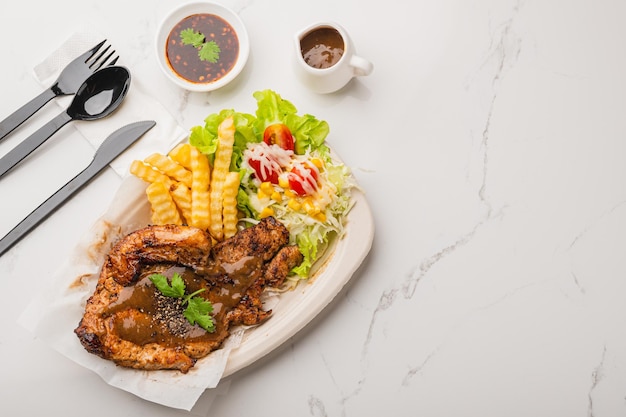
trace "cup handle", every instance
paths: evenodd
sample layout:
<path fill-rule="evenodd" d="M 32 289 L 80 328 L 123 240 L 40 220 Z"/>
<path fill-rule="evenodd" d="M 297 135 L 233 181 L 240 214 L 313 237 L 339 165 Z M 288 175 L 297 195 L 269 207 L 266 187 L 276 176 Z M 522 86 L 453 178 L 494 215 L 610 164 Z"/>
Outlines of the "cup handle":
<path fill-rule="evenodd" d="M 350 66 L 352 66 L 354 70 L 354 74 L 357 76 L 367 76 L 372 72 L 373 68 L 373 64 L 367 60 L 359 56 L 353 55 L 350 60 Z"/>

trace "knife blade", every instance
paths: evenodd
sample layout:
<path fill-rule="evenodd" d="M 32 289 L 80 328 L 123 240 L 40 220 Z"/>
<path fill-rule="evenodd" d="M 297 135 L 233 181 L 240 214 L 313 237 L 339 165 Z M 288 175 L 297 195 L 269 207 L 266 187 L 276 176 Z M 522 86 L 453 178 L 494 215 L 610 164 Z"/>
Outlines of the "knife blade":
<path fill-rule="evenodd" d="M 82 171 L 51 196 L 34 210 L 0 240 L 0 257 L 65 202 L 93 179 L 107 166 L 155 125 L 155 121 L 141 121 L 127 125 L 110 134 L 97 150 L 90 164 Z"/>

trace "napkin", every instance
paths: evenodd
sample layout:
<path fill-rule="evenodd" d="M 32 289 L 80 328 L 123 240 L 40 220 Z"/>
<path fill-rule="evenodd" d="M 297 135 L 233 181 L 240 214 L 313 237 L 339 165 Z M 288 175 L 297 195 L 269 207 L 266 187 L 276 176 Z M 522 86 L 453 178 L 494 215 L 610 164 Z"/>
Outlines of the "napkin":
<path fill-rule="evenodd" d="M 164 108 L 142 88 L 140 80 L 134 79 L 124 103 L 114 114 L 102 120 L 74 125 L 80 134 L 96 148 L 107 135 L 125 124 L 146 119 L 155 120 L 157 125 L 112 164 L 113 169 L 124 179 L 108 210 L 96 221 L 61 267 L 32 300 L 19 319 L 20 324 L 50 346 L 75 362 L 95 372 L 109 384 L 152 402 L 205 415 L 214 398 L 225 393 L 229 385 L 218 384 L 223 374 L 230 351 L 238 346 L 244 330 L 234 331 L 222 348 L 201 359 L 186 375 L 176 371 L 141 371 L 124 368 L 86 352 L 73 332 L 82 316 L 86 300 L 93 292 L 106 253 L 111 244 L 123 235 L 146 225 L 151 213 L 145 194 L 146 183 L 127 173 L 132 160 L 144 158 L 153 152 L 166 152 L 183 139 L 187 134 Z M 75 34 L 50 56 L 34 68 L 35 77 L 45 87 L 53 83 L 61 69 L 73 58 L 99 42 L 105 37 L 91 34 Z M 64 97 L 56 103 L 64 109 L 72 98 Z"/>

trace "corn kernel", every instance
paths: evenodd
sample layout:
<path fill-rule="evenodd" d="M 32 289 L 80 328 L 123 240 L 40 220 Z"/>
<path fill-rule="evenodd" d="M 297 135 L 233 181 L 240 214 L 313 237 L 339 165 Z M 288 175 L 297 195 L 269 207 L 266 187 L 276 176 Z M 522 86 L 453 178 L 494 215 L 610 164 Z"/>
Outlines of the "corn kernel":
<path fill-rule="evenodd" d="M 297 195 L 294 192 L 289 189 L 285 189 L 284 191 L 284 195 L 289 198 L 293 198 Z"/>
<path fill-rule="evenodd" d="M 274 214 L 274 210 L 270 207 L 268 206 L 263 209 L 260 214 L 260 218 L 264 218 L 269 216 L 273 216 Z"/>
<path fill-rule="evenodd" d="M 312 158 L 311 161 L 315 166 L 319 169 L 323 168 L 323 161 L 319 158 Z"/>
<path fill-rule="evenodd" d="M 270 182 L 262 182 L 259 188 L 262 191 L 266 194 L 269 195 L 271 195 L 274 190 L 273 186 L 272 185 Z"/>
<path fill-rule="evenodd" d="M 289 183 L 288 179 L 282 176 L 281 175 L 278 179 L 278 185 L 283 188 L 286 189 L 290 188 L 289 187 Z"/>
<path fill-rule="evenodd" d="M 266 199 L 270 196 L 268 194 L 263 191 L 264 190 L 259 189 L 257 192 L 257 197 L 261 200 Z"/>
<path fill-rule="evenodd" d="M 295 211 L 299 211 L 300 210 L 302 206 L 295 198 L 291 198 L 288 202 L 288 207 Z"/>
<path fill-rule="evenodd" d="M 310 216 L 314 216 L 316 214 L 320 212 L 320 210 L 318 206 L 309 198 L 307 198 L 303 203 L 303 208 L 306 213 Z"/>
<path fill-rule="evenodd" d="M 282 200 L 282 194 L 277 191 L 273 191 L 270 197 L 271 197 L 274 201 L 279 202 Z"/>
<path fill-rule="evenodd" d="M 321 222 L 325 222 L 326 220 L 326 216 L 324 212 L 320 212 L 316 214 L 313 217 L 317 220 Z"/>

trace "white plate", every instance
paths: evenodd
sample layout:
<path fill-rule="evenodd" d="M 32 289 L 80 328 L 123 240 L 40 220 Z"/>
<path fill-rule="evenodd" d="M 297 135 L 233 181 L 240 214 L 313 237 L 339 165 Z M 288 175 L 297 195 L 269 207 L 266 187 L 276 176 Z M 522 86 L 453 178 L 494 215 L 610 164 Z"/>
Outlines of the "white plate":
<path fill-rule="evenodd" d="M 318 315 L 342 289 L 369 253 L 374 235 L 374 225 L 370 209 L 363 193 L 357 188 L 353 189 L 354 204 L 348 215 L 343 238 L 333 241 L 327 252 L 328 256 L 312 278 L 303 281 L 293 290 L 280 294 L 277 299 L 271 299 L 273 312 L 271 318 L 262 325 L 245 330 L 240 345 L 236 336 L 226 343 L 234 348 L 220 349 L 200 360 L 188 374 L 174 373 L 170 371 L 138 371 L 121 367 L 87 352 L 82 346 L 73 332 L 83 314 L 86 300 L 93 292 L 109 247 L 122 236 L 147 225 L 150 218 L 150 206 L 145 196 L 146 182 L 129 175 L 121 184 L 108 209 L 86 234 L 62 267 L 50 280 L 47 287 L 36 295 L 20 318 L 22 325 L 64 355 L 101 376 L 107 383 L 151 401 L 172 407 L 185 408 L 192 406 L 205 389 L 216 387 L 220 379 L 246 367 L 268 354 L 293 336 Z"/>

